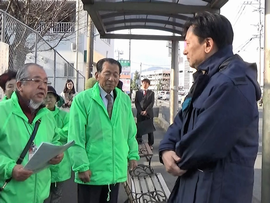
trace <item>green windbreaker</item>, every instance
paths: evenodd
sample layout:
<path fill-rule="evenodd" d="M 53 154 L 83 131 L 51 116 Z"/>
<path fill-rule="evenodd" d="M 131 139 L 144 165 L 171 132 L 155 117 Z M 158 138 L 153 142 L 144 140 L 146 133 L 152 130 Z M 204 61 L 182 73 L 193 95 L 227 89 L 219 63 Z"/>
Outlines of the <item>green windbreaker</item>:
<path fill-rule="evenodd" d="M 5 101 L 8 100 L 7 96 L 5 95 L 1 101 Z"/>
<path fill-rule="evenodd" d="M 71 166 L 68 153 L 66 150 L 64 153 L 64 157 L 62 161 L 59 164 L 51 166 L 52 178 L 52 183 L 64 181 L 70 179 L 71 175 Z M 65 144 L 67 143 L 68 129 L 69 116 L 68 112 L 63 111 L 56 107 L 54 111 L 50 111 L 52 112 L 56 122 L 57 130 L 57 131 L 60 136 L 60 140 L 61 144 Z"/>
<path fill-rule="evenodd" d="M 70 113 L 69 131 L 68 140 L 74 140 L 75 144 L 69 149 L 69 153 L 72 163 L 72 167 L 76 174 L 75 182 L 82 184 L 84 184 L 78 177 L 78 172 L 90 170 L 92 173 L 89 183 L 84 183 L 91 185 L 105 185 L 123 182 L 127 180 L 128 160 L 138 160 L 139 158 L 137 142 L 135 138 L 136 132 L 136 126 L 132 112 L 130 98 L 118 88 L 115 89 L 116 95 L 113 105 L 112 117 L 110 119 L 101 97 L 98 83 L 96 83 L 93 88 L 84 91 L 76 95 L 71 106 Z"/>
<path fill-rule="evenodd" d="M 34 128 L 35 122 L 39 119 L 41 119 L 41 123 L 39 127 L 38 131 L 34 140 L 35 145 L 38 146 L 43 142 L 49 142 L 55 144 L 60 144 L 58 141 L 59 137 L 56 133 L 56 125 L 53 116 L 48 109 L 44 108 L 40 109 L 37 114 L 32 123 L 28 123 L 28 119 L 19 105 L 18 101 L 17 94 L 12 94 L 12 98 L 4 102 L 0 102 L 0 154 L 0 188 L 4 184 L 5 180 L 11 177 L 13 169 L 19 156 L 27 143 Z M 51 178 L 50 168 L 46 168 L 38 173 L 31 175 L 26 181 L 17 181 L 13 179 L 9 182 L 5 188 L 0 194 L 0 203 L 42 203 L 48 197 L 50 188 Z M 23 166 L 29 161 L 29 154 L 27 153 L 22 163 Z"/>

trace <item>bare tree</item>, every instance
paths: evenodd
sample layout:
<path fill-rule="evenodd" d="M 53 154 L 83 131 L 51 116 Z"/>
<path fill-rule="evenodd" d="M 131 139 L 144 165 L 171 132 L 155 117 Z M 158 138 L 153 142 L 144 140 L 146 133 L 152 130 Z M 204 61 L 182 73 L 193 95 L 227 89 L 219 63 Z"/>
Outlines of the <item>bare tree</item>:
<path fill-rule="evenodd" d="M 76 16 L 76 1 L 60 0 L 10 0 L 2 1 L 0 0 L 0 8 L 4 9 L 8 13 L 21 22 L 34 30 L 38 31 L 41 37 L 46 36 L 46 39 L 53 40 L 54 42 L 53 48 L 59 44 L 61 40 L 62 40 L 74 33 L 75 20 Z M 37 44 L 41 38 L 34 34 L 32 30 L 18 23 L 11 19 L 10 21 L 6 20 L 5 35 L 5 42 L 9 44 L 10 50 L 10 58 L 9 63 L 10 68 L 18 68 L 25 62 L 26 56 L 29 53 L 34 52 L 38 45 Z M 62 22 L 72 22 L 74 23 L 63 28 Z M 49 32 L 53 30 L 55 32 Z"/>

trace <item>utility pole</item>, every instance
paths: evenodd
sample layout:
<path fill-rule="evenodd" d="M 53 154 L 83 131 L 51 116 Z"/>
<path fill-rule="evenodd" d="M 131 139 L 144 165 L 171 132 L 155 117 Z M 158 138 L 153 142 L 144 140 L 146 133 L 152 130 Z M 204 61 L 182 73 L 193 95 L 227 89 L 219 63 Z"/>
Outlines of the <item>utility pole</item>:
<path fill-rule="evenodd" d="M 76 77 L 76 89 L 78 92 L 79 80 L 78 82 L 78 77 L 79 73 L 78 72 L 79 70 L 78 63 L 79 65 L 78 60 L 78 56 L 79 48 L 78 50 L 79 42 L 79 28 L 80 12 L 80 0 L 77 0 L 76 3 L 76 43 L 75 41 L 76 45 L 76 52 L 75 61 Z"/>
<path fill-rule="evenodd" d="M 178 53 L 179 41 L 172 41 L 172 49 L 171 54 L 172 56 L 171 67 L 172 65 L 171 70 L 170 79 L 171 77 L 170 86 L 170 124 L 172 124 L 175 117 L 177 113 L 178 107 L 178 92 L 179 76 L 179 72 L 178 57 Z"/>
<path fill-rule="evenodd" d="M 269 203 L 270 201 L 270 145 L 270 91 L 270 37 L 269 39 L 270 31 L 270 0 L 265 0 L 265 19 L 264 28 L 265 32 L 264 33 L 265 40 L 264 41 L 264 53 L 265 57 L 264 58 L 265 61 L 264 66 L 265 64 L 264 73 L 264 80 L 263 105 L 263 126 L 262 149 L 262 176 L 261 181 L 262 179 L 261 186 L 261 203 Z"/>
<path fill-rule="evenodd" d="M 262 79 L 262 73 L 261 52 L 262 46 L 261 46 L 262 30 L 262 22 L 261 15 L 262 13 L 261 0 L 258 0 L 259 4 L 259 9 L 258 7 L 259 13 L 259 59 L 258 74 L 258 79 L 260 86 L 263 84 Z"/>
<path fill-rule="evenodd" d="M 93 64 L 94 46 L 94 24 L 89 14 L 87 19 L 88 23 L 88 28 L 87 45 L 87 61 L 86 78 L 86 82 L 87 80 L 87 79 L 93 77 L 92 73 L 93 69 Z"/>
<path fill-rule="evenodd" d="M 131 39 L 129 39 L 129 61 L 131 65 Z M 131 36 L 131 30 L 130 28 L 129 33 Z"/>

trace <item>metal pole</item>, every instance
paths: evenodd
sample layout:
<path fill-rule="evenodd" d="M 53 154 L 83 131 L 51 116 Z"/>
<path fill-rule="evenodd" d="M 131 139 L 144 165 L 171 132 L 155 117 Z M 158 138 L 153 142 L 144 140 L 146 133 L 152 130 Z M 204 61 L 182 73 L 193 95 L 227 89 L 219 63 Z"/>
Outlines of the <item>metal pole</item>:
<path fill-rule="evenodd" d="M 89 55 L 89 78 L 91 78 L 92 77 L 94 73 L 92 75 L 93 70 L 93 66 L 94 60 L 93 61 L 94 51 L 94 24 L 89 15 L 90 21 L 90 45 L 89 50 L 90 48 Z"/>
<path fill-rule="evenodd" d="M 34 58 L 36 64 L 37 62 L 37 49 L 38 39 L 38 35 L 36 32 L 35 37 L 35 55 Z"/>
<path fill-rule="evenodd" d="M 261 11 L 262 7 L 261 9 L 261 0 L 258 0 L 259 4 L 259 59 L 258 74 L 258 81 L 261 87 L 262 83 L 263 85 L 262 77 L 262 73 L 261 52 L 262 47 L 261 44 L 262 30 L 262 26 Z"/>
<path fill-rule="evenodd" d="M 56 56 L 56 52 L 54 49 L 54 62 L 53 75 L 53 85 L 55 89 L 56 85 L 56 66 L 57 62 L 56 59 L 57 61 Z"/>
<path fill-rule="evenodd" d="M 80 0 L 77 0 L 76 3 L 76 43 L 75 41 L 76 45 L 76 50 L 75 61 L 76 77 L 76 89 L 78 92 L 78 76 L 77 71 L 79 70 L 78 65 L 78 56 L 79 48 L 78 50 L 79 42 L 79 22 L 80 18 L 79 18 L 80 13 L 79 9 L 80 11 Z"/>
<path fill-rule="evenodd" d="M 94 25 L 91 19 L 90 15 L 89 14 L 87 19 L 88 23 L 88 28 L 87 45 L 87 63 L 86 78 L 86 82 L 87 80 L 87 79 L 92 77 L 93 60 L 93 51 L 94 35 Z"/>
<path fill-rule="evenodd" d="M 178 84 L 179 78 L 178 74 L 179 70 L 178 63 L 178 41 L 172 41 L 172 57 L 171 66 L 172 64 L 170 78 L 171 79 L 170 84 L 170 124 L 172 124 L 175 116 L 176 116 L 178 108 Z"/>
<path fill-rule="evenodd" d="M 1 31 L 1 41 L 4 42 L 5 42 L 5 32 L 6 18 L 6 13 L 3 13 L 1 14 L 2 16 Z"/>
<path fill-rule="evenodd" d="M 129 39 L 129 61 L 131 64 L 131 39 Z M 129 30 L 129 34 L 131 35 L 131 30 Z"/>
<path fill-rule="evenodd" d="M 265 0 L 265 29 L 264 38 L 265 36 L 264 44 L 265 42 L 264 48 L 265 60 L 264 77 L 263 110 L 263 126 L 262 149 L 262 166 L 261 199 L 261 203 L 269 203 L 270 201 L 270 146 L 270 113 L 269 115 L 270 109 L 270 96 L 269 98 L 270 90 L 270 40 L 269 36 L 270 32 L 270 0 Z"/>

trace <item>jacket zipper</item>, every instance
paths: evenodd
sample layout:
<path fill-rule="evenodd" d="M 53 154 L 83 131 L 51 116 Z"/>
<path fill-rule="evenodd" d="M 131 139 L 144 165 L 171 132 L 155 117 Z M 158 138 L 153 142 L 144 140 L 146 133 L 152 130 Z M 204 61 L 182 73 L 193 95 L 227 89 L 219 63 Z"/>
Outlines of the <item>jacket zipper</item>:
<path fill-rule="evenodd" d="M 35 182 L 34 195 L 34 202 L 37 202 L 36 197 L 37 183 L 37 174 L 35 174 Z"/>
<path fill-rule="evenodd" d="M 112 163 L 113 171 L 113 184 L 115 181 L 115 158 L 114 143 L 114 134 L 113 125 L 112 127 L 112 143 L 113 157 L 113 165 Z"/>

